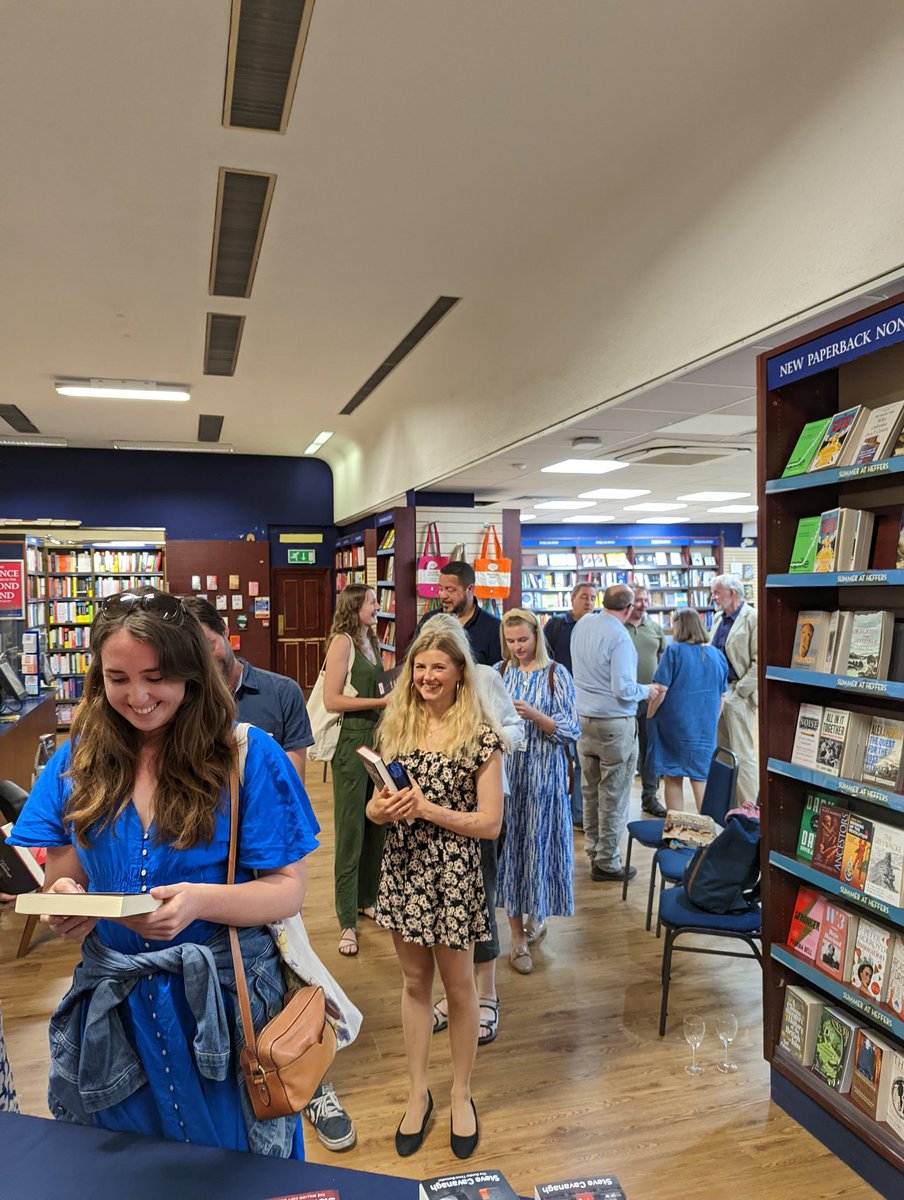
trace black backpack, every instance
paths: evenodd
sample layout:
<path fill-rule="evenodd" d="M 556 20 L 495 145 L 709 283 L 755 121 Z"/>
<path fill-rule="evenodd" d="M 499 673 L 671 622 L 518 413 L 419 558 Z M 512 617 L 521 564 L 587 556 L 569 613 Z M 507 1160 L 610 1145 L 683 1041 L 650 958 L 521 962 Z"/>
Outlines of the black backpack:
<path fill-rule="evenodd" d="M 759 893 L 759 852 L 760 830 L 759 821 L 742 814 L 731 814 L 724 829 L 709 845 L 697 849 L 685 869 L 683 884 L 688 898 L 696 907 L 712 913 L 725 914 L 747 911 Z"/>

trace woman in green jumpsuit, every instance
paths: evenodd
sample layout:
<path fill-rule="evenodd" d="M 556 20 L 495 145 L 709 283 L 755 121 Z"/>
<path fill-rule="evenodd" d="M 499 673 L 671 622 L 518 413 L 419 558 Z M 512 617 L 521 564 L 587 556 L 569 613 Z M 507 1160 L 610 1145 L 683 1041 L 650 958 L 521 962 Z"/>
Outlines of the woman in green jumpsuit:
<path fill-rule="evenodd" d="M 349 584 L 338 596 L 325 663 L 324 704 L 329 711 L 343 713 L 341 731 L 332 763 L 335 841 L 335 902 L 340 931 L 339 952 L 349 957 L 358 954 L 357 917 L 360 911 L 372 916 L 379 879 L 384 830 L 366 817 L 365 808 L 373 785 L 356 750 L 360 745 L 373 746 L 374 728 L 388 697 L 378 697 L 376 684 L 383 667 L 376 634 L 377 602 L 374 590 L 361 584 Z M 350 694 L 344 692 L 351 658 Z"/>

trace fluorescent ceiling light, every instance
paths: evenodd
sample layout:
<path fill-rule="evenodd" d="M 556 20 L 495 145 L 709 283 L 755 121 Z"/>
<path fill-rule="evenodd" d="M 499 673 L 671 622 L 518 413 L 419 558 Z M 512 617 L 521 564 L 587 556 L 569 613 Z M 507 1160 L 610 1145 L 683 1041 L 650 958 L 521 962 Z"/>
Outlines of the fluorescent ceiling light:
<path fill-rule="evenodd" d="M 578 494 L 580 498 L 600 500 L 605 499 L 628 499 L 651 494 L 650 489 L 633 489 L 602 488 Z"/>
<path fill-rule="evenodd" d="M 229 444 L 208 445 L 197 443 L 164 443 L 115 441 L 113 445 L 116 450 L 142 451 L 205 453 L 234 454 L 234 446 Z"/>
<path fill-rule="evenodd" d="M 79 398 L 114 399 L 148 401 L 171 401 L 182 402 L 190 400 L 190 391 L 187 385 L 163 383 L 152 381 L 89 378 L 91 379 L 59 379 L 55 381 L 55 389 L 60 395 Z"/>
<path fill-rule="evenodd" d="M 758 511 L 758 504 L 745 505 L 733 504 L 710 508 L 706 511 L 710 513 L 720 513 L 724 514 L 731 513 L 739 514 L 744 513 L 752 513 Z"/>
<path fill-rule="evenodd" d="M 691 518 L 687 517 L 644 517 L 637 519 L 635 523 L 640 524 L 663 525 L 667 525 L 679 523 L 690 523 Z"/>
<path fill-rule="evenodd" d="M 520 520 L 522 523 L 530 521 L 536 520 L 536 513 L 521 513 Z"/>
<path fill-rule="evenodd" d="M 62 438 L 44 437 L 5 436 L 0 436 L 0 445 L 11 446 L 32 446 L 55 447 L 68 447 L 68 440 Z"/>
<path fill-rule="evenodd" d="M 551 500 L 534 504 L 533 509 L 558 510 L 575 510 L 595 507 L 594 501 L 568 500 Z"/>
<path fill-rule="evenodd" d="M 333 435 L 333 431 L 325 431 L 320 433 L 304 451 L 304 455 L 311 455 L 316 454 L 323 444 L 325 444 Z"/>
<path fill-rule="evenodd" d="M 750 496 L 750 492 L 712 491 L 704 491 L 698 493 L 683 495 L 676 498 L 680 500 L 692 502 L 711 502 L 715 503 L 723 501 L 728 501 L 745 498 Z"/>
<path fill-rule="evenodd" d="M 591 515 L 587 516 L 583 515 L 581 516 L 562 517 L 562 523 L 601 523 L 615 521 L 614 515 Z"/>
<path fill-rule="evenodd" d="M 540 468 L 545 473 L 602 474 L 621 469 L 631 465 L 629 463 L 610 460 L 568 459 Z"/>
<path fill-rule="evenodd" d="M 688 507 L 687 503 L 669 502 L 645 502 L 637 504 L 629 505 L 624 506 L 624 511 L 659 512 L 669 512 L 683 509 Z"/>

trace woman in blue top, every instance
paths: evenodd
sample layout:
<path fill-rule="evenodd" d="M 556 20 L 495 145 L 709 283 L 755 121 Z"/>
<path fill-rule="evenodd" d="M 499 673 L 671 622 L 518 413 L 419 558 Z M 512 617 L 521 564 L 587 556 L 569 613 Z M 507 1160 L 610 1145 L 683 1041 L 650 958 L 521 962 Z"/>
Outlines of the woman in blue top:
<path fill-rule="evenodd" d="M 83 943 L 71 988 L 51 1020 L 50 1106 L 54 1116 L 110 1129 L 285 1157 L 304 1158 L 299 1117 L 255 1121 L 238 1069 L 237 1002 L 226 925 L 239 927 L 256 1029 L 281 1009 L 285 986 L 268 924 L 299 912 L 306 885 L 305 855 L 315 848 L 318 825 L 295 769 L 273 739 L 251 727 L 240 797 L 236 884 L 226 885 L 229 833 L 229 773 L 235 755 L 233 699 L 214 661 L 200 626 L 175 597 L 149 588 L 107 597 L 91 627 L 91 662 L 69 744 L 60 749 L 42 773 L 15 826 L 14 843 L 48 846 L 45 889 L 54 892 L 113 891 L 148 894 L 162 902 L 156 911 L 127 919 L 44 918 L 62 937 Z"/>
<path fill-rule="evenodd" d="M 716 748 L 718 722 L 727 682 L 728 667 L 725 656 L 708 642 L 703 624 L 696 610 L 684 609 L 672 614 L 673 640 L 666 650 L 652 679 L 667 689 L 657 707 L 648 707 L 647 722 L 648 738 L 647 765 L 650 773 L 663 776 L 666 807 L 674 811 L 683 809 L 683 778 L 688 777 L 698 810 L 701 806 L 711 759 Z"/>

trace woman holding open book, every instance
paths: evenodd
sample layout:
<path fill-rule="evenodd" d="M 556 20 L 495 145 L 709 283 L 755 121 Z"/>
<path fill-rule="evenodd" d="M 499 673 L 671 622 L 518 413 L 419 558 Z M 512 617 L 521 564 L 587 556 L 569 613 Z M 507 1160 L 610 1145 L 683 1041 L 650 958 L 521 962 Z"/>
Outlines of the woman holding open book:
<path fill-rule="evenodd" d="M 479 1141 L 478 1117 L 469 1086 L 478 1042 L 479 1010 L 473 967 L 474 942 L 488 938 L 489 925 L 478 841 L 498 836 L 503 814 L 501 738 L 486 721 L 475 681 L 475 667 L 464 632 L 437 620 L 428 622 L 411 647 L 379 729 L 379 750 L 385 761 L 399 760 L 412 784 L 393 794 L 385 788 L 368 803 L 368 817 L 387 827 L 377 904 L 377 922 L 391 930 L 403 975 L 402 1018 L 409 1073 L 409 1101 L 396 1133 L 396 1152 L 407 1157 L 420 1147 L 434 1106 L 426 1075 L 433 1029 L 433 981 L 437 966 L 445 988 L 452 1064 L 450 1146 L 457 1157 L 468 1158 Z"/>
<path fill-rule="evenodd" d="M 376 631 L 378 606 L 375 590 L 362 584 L 348 584 L 338 596 L 324 666 L 323 700 L 327 711 L 343 714 L 339 738 L 331 765 L 334 812 L 334 846 L 335 903 L 340 932 L 338 952 L 347 957 L 358 955 L 357 915 L 373 917 L 383 844 L 383 830 L 366 816 L 365 811 L 372 783 L 356 751 L 359 746 L 373 747 L 375 725 L 388 698 L 379 696 L 376 687 L 383 666 Z"/>
<path fill-rule="evenodd" d="M 115 892 L 159 902 L 137 916 L 100 920 L 82 915 L 44 917 L 58 934 L 83 946 L 71 989 L 51 1019 L 50 1107 L 55 1117 L 102 1128 L 285 1157 L 304 1158 L 300 1117 L 255 1121 L 238 1071 L 237 996 L 226 925 L 237 925 L 250 987 L 253 1022 L 258 1029 L 281 1008 L 285 990 L 276 944 L 265 925 L 299 912 L 306 884 L 305 856 L 316 847 L 317 823 L 294 766 L 273 739 L 251 726 L 240 791 L 236 884 L 226 884 L 230 825 L 229 780 L 236 754 L 233 701 L 199 624 L 177 597 L 149 588 L 112 595 L 101 602 L 91 627 L 91 662 L 69 742 L 53 756 L 31 792 L 10 841 L 48 847 L 44 890 L 55 893 Z"/>
<path fill-rule="evenodd" d="M 682 609 L 672 614 L 673 641 L 666 650 L 652 679 L 666 688 L 664 695 L 649 703 L 647 717 L 648 738 L 647 765 L 652 773 L 663 776 L 666 807 L 671 810 L 683 809 L 683 779 L 688 777 L 698 811 L 702 802 L 711 759 L 717 744 L 718 721 L 727 687 L 728 668 L 725 656 L 709 643 L 701 618 L 694 609 Z"/>

